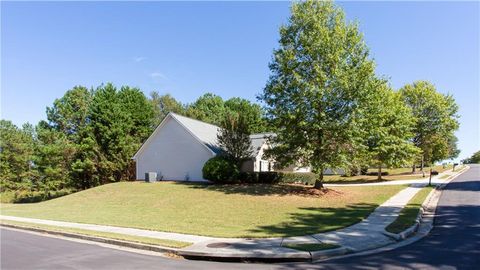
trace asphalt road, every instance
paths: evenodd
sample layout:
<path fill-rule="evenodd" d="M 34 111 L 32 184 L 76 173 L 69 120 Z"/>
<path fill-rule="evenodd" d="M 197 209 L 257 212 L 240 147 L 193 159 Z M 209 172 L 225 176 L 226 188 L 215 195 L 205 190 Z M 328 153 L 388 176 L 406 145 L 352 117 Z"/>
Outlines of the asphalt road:
<path fill-rule="evenodd" d="M 440 199 L 435 226 L 429 235 L 421 240 L 412 244 L 392 251 L 366 256 L 351 257 L 313 264 L 307 263 L 261 264 L 244 264 L 181 260 L 141 254 L 103 247 L 97 245 L 75 242 L 5 229 L 1 229 L 1 259 L 0 266 L 2 270 L 11 269 L 160 269 L 309 269 L 480 269 L 480 166 L 473 165 L 471 169 L 457 178 L 447 186 Z"/>

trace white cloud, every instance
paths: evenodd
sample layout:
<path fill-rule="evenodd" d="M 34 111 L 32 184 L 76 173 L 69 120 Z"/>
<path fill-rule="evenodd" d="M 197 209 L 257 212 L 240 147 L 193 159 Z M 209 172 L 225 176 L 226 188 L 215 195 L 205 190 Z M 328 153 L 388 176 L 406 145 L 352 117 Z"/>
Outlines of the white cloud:
<path fill-rule="evenodd" d="M 153 72 L 149 74 L 149 76 L 155 79 L 167 79 L 167 76 L 160 72 Z"/>
<path fill-rule="evenodd" d="M 133 60 L 135 62 L 140 62 L 145 60 L 146 58 L 147 57 L 138 56 L 136 57 L 134 57 Z"/>

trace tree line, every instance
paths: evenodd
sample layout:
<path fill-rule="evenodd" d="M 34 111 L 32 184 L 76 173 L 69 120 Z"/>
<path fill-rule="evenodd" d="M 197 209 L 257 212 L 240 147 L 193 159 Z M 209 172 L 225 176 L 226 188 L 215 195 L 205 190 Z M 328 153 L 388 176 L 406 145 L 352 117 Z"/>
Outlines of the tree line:
<path fill-rule="evenodd" d="M 169 112 L 174 112 L 214 124 L 219 125 L 225 115 L 237 115 L 241 112 L 247 120 L 249 131 L 260 132 L 268 130 L 263 111 L 260 105 L 241 98 L 232 98 L 224 101 L 220 96 L 209 93 L 205 94 L 190 104 L 183 104 L 168 94 L 162 95 L 153 91 L 148 99 L 140 89 L 126 86 L 118 88 L 111 84 L 106 84 L 94 89 L 78 86 L 66 92 L 63 97 L 55 100 L 52 106 L 46 109 L 46 121 L 41 121 L 36 125 L 26 124 L 21 127 L 15 126 L 11 121 L 0 120 L 0 164 L 1 168 L 0 183 L 1 191 L 24 190 L 30 191 L 81 190 L 103 184 L 125 180 L 135 179 L 135 166 L 131 158 L 137 150 Z"/>

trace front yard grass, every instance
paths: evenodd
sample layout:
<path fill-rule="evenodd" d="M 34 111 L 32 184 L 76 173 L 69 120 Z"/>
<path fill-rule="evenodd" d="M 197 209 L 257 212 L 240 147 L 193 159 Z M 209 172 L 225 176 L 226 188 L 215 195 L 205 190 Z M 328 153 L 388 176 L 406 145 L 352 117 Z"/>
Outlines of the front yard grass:
<path fill-rule="evenodd" d="M 152 230 L 222 237 L 267 237 L 294 236 L 310 234 L 338 229 L 359 222 L 366 217 L 379 205 L 405 187 L 397 185 L 387 186 L 337 187 L 332 191 L 320 196 L 304 194 L 305 186 L 281 185 L 210 185 L 176 182 L 145 183 L 141 182 L 121 182 L 101 186 L 55 199 L 38 203 L 24 204 L 1 204 L 1 215 L 6 215 L 75 222 L 128 227 Z"/>
<path fill-rule="evenodd" d="M 325 175 L 324 178 L 324 183 L 343 183 L 347 184 L 356 183 L 362 183 L 377 182 L 379 178 L 375 175 L 362 175 L 352 176 L 348 177 L 339 175 Z M 382 172 L 388 172 L 388 175 L 382 176 L 382 180 L 384 181 L 405 180 L 409 180 L 422 178 L 422 174 L 417 168 L 417 172 L 414 174 L 411 173 L 412 168 L 405 168 L 382 169 Z M 441 173 L 447 170 L 452 169 L 452 165 L 447 165 L 444 169 L 443 165 L 436 165 L 432 169 Z M 430 169 L 429 167 L 424 167 L 425 175 L 425 179 L 428 178 Z M 368 171 L 371 173 L 376 173 L 378 169 L 369 169 Z"/>
<path fill-rule="evenodd" d="M 153 245 L 175 248 L 181 248 L 186 247 L 192 244 L 192 243 L 171 240 L 165 239 L 160 239 L 148 237 L 143 237 L 114 233 L 96 231 L 73 228 L 70 228 L 55 226 L 22 222 L 7 220 L 0 220 L 0 224 L 13 225 L 20 228 L 26 228 L 41 229 L 53 232 L 62 232 L 78 234 L 83 235 L 100 237 L 139 243 Z"/>
<path fill-rule="evenodd" d="M 386 227 L 386 231 L 393 233 L 399 233 L 405 230 L 414 225 L 416 219 L 420 210 L 421 206 L 430 192 L 435 188 L 431 186 L 429 187 L 425 187 L 416 194 L 408 203 L 402 210 L 396 220 Z"/>

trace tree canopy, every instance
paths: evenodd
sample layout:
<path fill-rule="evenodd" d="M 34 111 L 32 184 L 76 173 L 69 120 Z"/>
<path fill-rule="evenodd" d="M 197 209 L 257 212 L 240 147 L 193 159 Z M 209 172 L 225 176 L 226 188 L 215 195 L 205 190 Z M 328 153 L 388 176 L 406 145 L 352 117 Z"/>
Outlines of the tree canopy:
<path fill-rule="evenodd" d="M 476 164 L 480 163 L 480 151 L 475 152 L 471 157 L 470 157 L 461 161 L 465 164 Z"/>
<path fill-rule="evenodd" d="M 458 150 L 456 147 L 455 137 L 454 132 L 459 128 L 458 115 L 458 106 L 451 95 L 445 95 L 437 91 L 434 85 L 426 81 L 418 81 L 411 84 L 405 85 L 399 91 L 406 105 L 410 107 L 412 111 L 414 124 L 413 133 L 413 142 L 421 151 L 418 157 L 421 164 L 422 170 L 425 162 L 429 164 L 449 158 L 458 156 Z"/>
<path fill-rule="evenodd" d="M 385 82 L 376 80 L 371 86 L 375 88 L 369 97 L 361 102 L 360 111 L 361 116 L 359 123 L 360 129 L 363 134 L 359 134 L 362 141 L 359 149 L 361 162 L 371 167 L 376 167 L 379 169 L 378 178 L 381 179 L 381 170 L 382 166 L 389 167 L 398 167 L 406 165 L 413 160 L 415 155 L 419 152 L 411 140 L 413 136 L 414 120 L 411 110 L 403 101 L 401 96 L 398 92 L 394 92 Z"/>
<path fill-rule="evenodd" d="M 277 146 L 270 153 L 283 165 L 298 163 L 302 166 L 309 166 L 320 175 L 315 187 L 319 187 L 323 178 L 323 171 L 328 168 L 335 168 L 343 166 L 348 163 L 348 158 L 355 147 L 356 116 L 359 109 L 359 104 L 363 97 L 368 96 L 368 84 L 374 77 L 374 63 L 369 57 L 369 52 L 356 23 L 347 23 L 342 10 L 329 1 L 307 1 L 294 3 L 291 9 L 291 16 L 288 23 L 280 28 L 279 48 L 274 51 L 273 59 L 270 65 L 271 75 L 260 99 L 266 104 L 267 115 L 272 125 L 276 127 L 277 135 L 273 140 Z"/>

